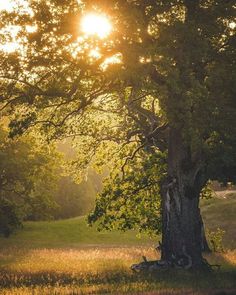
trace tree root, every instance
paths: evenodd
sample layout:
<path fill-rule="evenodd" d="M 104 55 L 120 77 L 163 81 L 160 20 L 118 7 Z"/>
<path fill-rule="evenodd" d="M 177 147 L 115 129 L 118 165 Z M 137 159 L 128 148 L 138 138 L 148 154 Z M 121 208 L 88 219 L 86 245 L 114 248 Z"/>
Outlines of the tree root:
<path fill-rule="evenodd" d="M 219 264 L 211 264 L 204 258 L 202 258 L 203 265 L 209 270 L 212 271 L 217 270 L 215 271 L 219 271 L 221 267 L 221 265 Z"/>
<path fill-rule="evenodd" d="M 163 260 L 147 261 L 146 257 L 144 255 L 143 258 L 143 262 L 137 264 L 133 264 L 131 267 L 131 270 L 135 272 L 152 272 L 158 270 L 165 270 L 169 269 L 169 264 L 168 262 Z"/>
<path fill-rule="evenodd" d="M 160 260 L 148 261 L 146 257 L 144 255 L 143 257 L 143 262 L 136 264 L 131 265 L 131 270 L 137 273 L 141 273 L 145 272 L 146 273 L 150 273 L 161 270 L 162 272 L 163 270 L 178 269 L 189 270 L 194 269 L 192 265 L 190 266 L 189 264 L 187 265 L 182 264 L 181 261 L 177 261 L 174 259 L 170 261 L 162 260 Z M 221 266 L 222 265 L 216 264 L 213 265 L 209 264 L 207 260 L 203 258 L 202 261 L 202 266 L 197 268 L 199 270 L 212 271 L 216 270 L 219 271 Z"/>

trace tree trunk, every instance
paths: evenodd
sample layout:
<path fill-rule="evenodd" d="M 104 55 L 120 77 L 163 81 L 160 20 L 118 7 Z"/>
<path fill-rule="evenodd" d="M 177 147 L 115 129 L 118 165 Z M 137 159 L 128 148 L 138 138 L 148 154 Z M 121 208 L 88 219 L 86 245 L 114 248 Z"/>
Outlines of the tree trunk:
<path fill-rule="evenodd" d="M 162 235 L 162 260 L 166 261 L 171 264 L 188 269 L 191 268 L 201 268 L 204 264 L 202 254 L 202 221 L 199 206 L 199 200 L 200 192 L 205 183 L 202 171 L 203 166 L 200 157 L 200 153 L 192 153 L 189 147 L 184 142 L 180 131 L 175 129 L 171 129 L 169 135 L 168 164 L 168 175 L 166 181 L 162 186 L 162 214 L 163 218 Z"/>
<path fill-rule="evenodd" d="M 205 232 L 205 229 L 201 214 L 200 215 L 201 232 L 201 244 L 202 252 L 208 253 L 212 252 L 208 244 Z"/>

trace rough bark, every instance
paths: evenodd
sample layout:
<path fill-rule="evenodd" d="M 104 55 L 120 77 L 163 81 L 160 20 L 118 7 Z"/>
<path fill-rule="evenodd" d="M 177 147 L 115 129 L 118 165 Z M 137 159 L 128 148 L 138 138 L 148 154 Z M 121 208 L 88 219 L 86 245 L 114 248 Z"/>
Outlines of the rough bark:
<path fill-rule="evenodd" d="M 202 158 L 201 149 L 192 151 L 190 146 L 185 141 L 183 137 L 182 130 L 172 127 L 169 132 L 168 155 L 168 168 L 166 181 L 162 187 L 162 211 L 163 215 L 162 228 L 162 260 L 179 265 L 185 268 L 201 268 L 204 264 L 204 260 L 202 256 L 202 250 L 210 248 L 205 245 L 207 245 L 203 223 L 200 212 L 199 203 L 200 192 L 206 182 L 204 175 L 204 162 Z M 189 1 L 185 0 L 184 3 L 186 7 L 186 23 L 198 22 L 197 17 L 199 10 L 199 0 Z M 184 76 L 183 83 L 186 80 Z"/>
<path fill-rule="evenodd" d="M 162 238 L 162 260 L 167 261 L 176 265 L 187 269 L 192 268 L 200 268 L 204 265 L 202 254 L 202 221 L 199 206 L 199 198 L 200 192 L 205 182 L 202 172 L 202 164 L 200 155 L 191 153 L 190 148 L 185 144 L 180 131 L 175 129 L 171 129 L 169 136 L 168 165 L 168 175 L 166 181 L 162 187 L 162 211 L 163 215 Z"/>
<path fill-rule="evenodd" d="M 205 229 L 201 214 L 200 213 L 199 211 L 200 220 L 201 228 L 201 244 L 202 252 L 208 253 L 212 252 L 208 244 L 206 236 Z"/>

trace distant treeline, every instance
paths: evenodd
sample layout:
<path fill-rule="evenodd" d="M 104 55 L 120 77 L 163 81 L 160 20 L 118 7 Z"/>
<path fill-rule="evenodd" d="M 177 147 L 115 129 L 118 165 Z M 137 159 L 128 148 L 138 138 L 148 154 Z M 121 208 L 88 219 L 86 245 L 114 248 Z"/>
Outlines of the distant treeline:
<path fill-rule="evenodd" d="M 68 218 L 86 214 L 92 209 L 97 192 L 101 189 L 102 177 L 97 175 L 93 170 L 89 171 L 86 179 L 79 184 L 75 183 L 72 176 L 62 173 L 65 163 L 65 158 L 69 158 L 65 151 L 70 147 L 69 143 L 63 152 L 57 145 L 52 144 L 48 145 L 41 141 L 33 134 L 29 134 L 19 137 L 13 139 L 9 138 L 8 130 L 4 126 L 0 126 L 0 234 L 7 237 L 17 228 L 22 226 L 22 221 L 27 220 L 43 220 Z"/>
<path fill-rule="evenodd" d="M 58 189 L 55 195 L 54 194 L 54 199 L 58 206 L 53 213 L 53 217 L 56 219 L 61 219 L 79 216 L 85 215 L 94 207 L 96 194 L 101 190 L 102 183 L 101 176 L 97 175 L 92 169 L 88 174 L 87 180 L 82 181 L 80 184 L 75 183 L 72 178 L 68 176 L 66 177 L 61 177 L 58 185 Z"/>

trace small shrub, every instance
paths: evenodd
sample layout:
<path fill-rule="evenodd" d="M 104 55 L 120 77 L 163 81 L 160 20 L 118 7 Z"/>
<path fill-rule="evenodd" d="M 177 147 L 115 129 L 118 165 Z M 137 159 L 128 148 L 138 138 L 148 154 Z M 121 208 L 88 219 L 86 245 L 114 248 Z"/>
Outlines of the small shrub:
<path fill-rule="evenodd" d="M 208 200 L 214 198 L 216 194 L 215 195 L 215 191 L 212 188 L 211 182 L 209 181 L 208 181 L 204 188 L 202 190 L 200 194 L 200 196 L 203 200 L 204 199 Z"/>
<path fill-rule="evenodd" d="M 222 241 L 223 241 L 223 237 L 225 233 L 225 231 L 219 228 L 218 227 L 216 231 L 211 231 L 207 230 L 206 232 L 207 238 L 209 242 L 211 250 L 214 252 L 224 252 L 224 249 Z"/>

